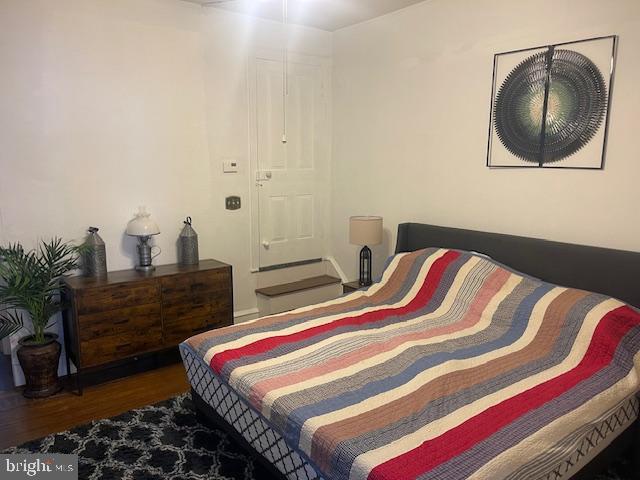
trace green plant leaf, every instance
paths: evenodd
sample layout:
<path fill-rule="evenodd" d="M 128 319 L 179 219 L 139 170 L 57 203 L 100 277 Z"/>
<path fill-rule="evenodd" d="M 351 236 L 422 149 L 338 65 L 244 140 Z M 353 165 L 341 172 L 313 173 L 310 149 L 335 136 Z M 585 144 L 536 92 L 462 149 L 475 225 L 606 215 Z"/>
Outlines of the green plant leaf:
<path fill-rule="evenodd" d="M 0 313 L 0 339 L 7 337 L 18 331 L 22 328 L 24 324 L 23 320 L 22 315 L 14 311 L 4 311 Z"/>
<path fill-rule="evenodd" d="M 14 243 L 0 248 L 0 303 L 5 304 L 5 309 L 10 308 L 27 311 L 29 317 L 33 333 L 37 339 L 44 341 L 44 330 L 55 321 L 51 318 L 63 309 L 60 297 L 61 281 L 64 276 L 78 267 L 79 258 L 84 249 L 63 241 L 57 237 L 48 241 L 43 241 L 34 249 L 25 251 L 20 243 Z M 21 315 L 3 311 L 0 317 L 0 338 L 12 334 L 19 322 L 21 327 L 24 323 Z"/>

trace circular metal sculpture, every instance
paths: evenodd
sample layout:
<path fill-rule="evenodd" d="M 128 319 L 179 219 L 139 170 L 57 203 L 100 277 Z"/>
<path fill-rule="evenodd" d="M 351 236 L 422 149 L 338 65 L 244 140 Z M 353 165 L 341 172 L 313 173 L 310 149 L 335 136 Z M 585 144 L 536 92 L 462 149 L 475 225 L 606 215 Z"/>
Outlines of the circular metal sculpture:
<path fill-rule="evenodd" d="M 607 109 L 607 94 L 605 81 L 599 69 L 589 58 L 575 51 L 563 49 L 555 49 L 552 54 L 549 75 L 548 96 L 546 86 L 548 52 L 537 53 L 525 59 L 512 70 L 501 85 L 495 100 L 494 121 L 497 135 L 507 150 L 524 161 L 538 163 L 547 163 L 559 161 L 575 153 L 590 141 L 602 123 Z M 546 95 L 546 119 L 544 135 L 544 147 L 541 153 L 541 138 Z"/>

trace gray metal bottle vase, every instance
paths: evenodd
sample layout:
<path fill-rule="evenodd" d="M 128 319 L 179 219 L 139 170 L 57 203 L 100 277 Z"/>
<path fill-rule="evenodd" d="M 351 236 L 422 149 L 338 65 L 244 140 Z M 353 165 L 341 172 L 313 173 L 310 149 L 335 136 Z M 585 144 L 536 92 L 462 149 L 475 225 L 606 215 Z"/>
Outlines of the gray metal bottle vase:
<path fill-rule="evenodd" d="M 179 263 L 182 265 L 196 265 L 199 263 L 198 236 L 192 226 L 191 221 L 192 223 L 191 217 L 187 217 L 184 222 L 184 226 L 179 236 L 178 245 L 179 250 L 178 253 Z"/>
<path fill-rule="evenodd" d="M 106 247 L 105 243 L 97 233 L 99 229 L 96 227 L 90 227 L 88 230 L 88 234 L 85 240 L 85 245 L 91 247 L 83 255 L 83 275 L 91 277 L 103 277 L 107 275 Z"/>

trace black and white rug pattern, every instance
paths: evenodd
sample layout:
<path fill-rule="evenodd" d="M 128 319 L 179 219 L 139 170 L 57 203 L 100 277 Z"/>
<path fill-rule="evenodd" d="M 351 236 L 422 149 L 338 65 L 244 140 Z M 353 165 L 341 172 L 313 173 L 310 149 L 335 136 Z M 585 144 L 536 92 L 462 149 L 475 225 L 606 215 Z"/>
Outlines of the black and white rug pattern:
<path fill-rule="evenodd" d="M 133 410 L 112 418 L 100 420 L 8 449 L 1 453 L 62 453 L 79 454 L 79 479 L 96 480 L 269 480 L 269 473 L 249 456 L 224 432 L 202 425 L 196 417 L 193 403 L 188 393 L 161 403 Z M 621 458 L 605 474 L 597 476 L 597 480 L 630 480 L 634 478 L 630 463 Z"/>
<path fill-rule="evenodd" d="M 198 422 L 189 393 L 155 405 L 130 411 L 112 418 L 100 420 L 12 448 L 2 453 L 71 453 L 79 455 L 79 478 L 95 480 L 129 479 L 134 480 L 199 480 L 203 479 L 240 480 L 269 479 L 269 474 L 249 457 L 222 431 L 210 428 Z"/>

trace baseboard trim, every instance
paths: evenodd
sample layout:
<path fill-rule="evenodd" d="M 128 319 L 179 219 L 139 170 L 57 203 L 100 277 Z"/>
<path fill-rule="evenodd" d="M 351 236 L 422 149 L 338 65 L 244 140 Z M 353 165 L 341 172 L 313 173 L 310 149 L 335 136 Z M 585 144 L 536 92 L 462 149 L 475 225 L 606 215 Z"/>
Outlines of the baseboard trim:
<path fill-rule="evenodd" d="M 347 283 L 350 281 L 349 280 L 345 273 L 335 258 L 335 257 L 331 256 L 327 256 L 323 259 L 331 263 L 332 266 L 341 279 L 342 283 Z"/>
<path fill-rule="evenodd" d="M 256 314 L 259 314 L 259 311 L 257 307 L 254 307 L 254 308 L 242 310 L 234 311 L 233 315 L 234 319 Z"/>

